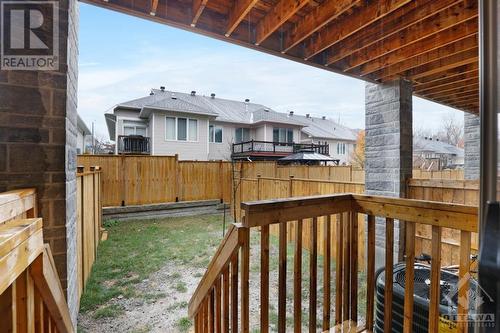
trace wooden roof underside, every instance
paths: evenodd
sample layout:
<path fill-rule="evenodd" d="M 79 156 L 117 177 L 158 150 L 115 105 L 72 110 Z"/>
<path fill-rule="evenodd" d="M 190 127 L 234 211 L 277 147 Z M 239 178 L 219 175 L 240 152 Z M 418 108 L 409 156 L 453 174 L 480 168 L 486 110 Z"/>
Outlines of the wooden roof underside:
<path fill-rule="evenodd" d="M 414 95 L 475 114 L 479 112 L 478 35 L 478 0 L 108 0 L 83 0 L 88 3 L 130 14 L 255 49 L 314 66 L 373 82 L 386 82 L 402 76 L 414 82 Z"/>

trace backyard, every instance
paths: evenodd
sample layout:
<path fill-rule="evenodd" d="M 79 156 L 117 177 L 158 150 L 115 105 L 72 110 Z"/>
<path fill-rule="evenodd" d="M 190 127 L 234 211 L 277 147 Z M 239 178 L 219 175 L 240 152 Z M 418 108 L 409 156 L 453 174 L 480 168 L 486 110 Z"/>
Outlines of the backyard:
<path fill-rule="evenodd" d="M 110 238 L 100 244 L 97 258 L 81 301 L 78 331 L 83 332 L 185 332 L 190 330 L 192 323 L 187 316 L 188 303 L 217 247 L 222 239 L 223 219 L 222 215 L 204 215 L 198 216 L 167 218 L 155 220 L 138 220 L 125 222 L 109 221 L 105 223 Z M 259 317 L 260 237 L 260 232 L 253 232 L 251 236 L 250 281 L 250 308 L 251 328 L 259 328 Z M 270 327 L 273 332 L 277 329 L 278 274 L 278 239 L 274 236 L 270 236 Z M 303 320 L 304 329 L 308 324 L 309 251 L 303 250 L 302 296 Z M 293 265 L 287 265 L 287 318 L 287 327 L 293 327 Z M 318 321 L 318 330 L 321 328 L 323 257 L 318 256 L 318 301 L 317 305 Z M 365 283 L 364 274 L 360 274 L 359 313 L 363 313 L 365 294 Z M 331 305 L 335 304 L 335 263 L 332 262 Z M 288 262 L 293 262 L 294 246 L 291 242 L 287 248 Z"/>

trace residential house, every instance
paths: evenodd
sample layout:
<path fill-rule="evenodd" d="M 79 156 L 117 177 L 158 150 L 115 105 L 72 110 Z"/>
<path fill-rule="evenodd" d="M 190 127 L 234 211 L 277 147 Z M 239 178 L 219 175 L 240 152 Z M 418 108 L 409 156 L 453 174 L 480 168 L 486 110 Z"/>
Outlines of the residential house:
<path fill-rule="evenodd" d="M 413 141 L 413 164 L 414 168 L 422 169 L 432 171 L 447 169 L 462 168 L 464 164 L 464 149 L 439 140 L 438 138 L 426 137 L 418 137 L 414 136 Z"/>
<path fill-rule="evenodd" d="M 255 160 L 260 159 L 277 159 L 293 153 L 297 148 L 310 148 L 323 153 L 328 151 L 318 151 L 320 139 L 329 140 L 335 152 L 337 142 L 342 142 L 341 135 L 328 135 L 320 132 L 315 127 L 322 128 L 326 133 L 328 124 L 335 124 L 324 119 L 307 118 L 277 112 L 263 105 L 252 103 L 248 100 L 238 101 L 219 98 L 214 94 L 207 96 L 198 95 L 194 90 L 190 93 L 173 92 L 162 87 L 152 90 L 148 96 L 118 104 L 114 108 L 112 113 L 104 114 L 107 124 L 111 140 L 116 141 L 115 153 L 143 153 L 155 155 L 171 155 L 178 154 L 180 160 L 228 160 L 235 158 Z M 342 162 L 347 162 L 349 153 L 356 137 L 347 131 L 341 131 L 348 134 L 343 141 L 350 146 L 341 149 L 342 154 L 333 154 L 345 156 Z M 332 132 L 336 134 L 342 132 L 333 125 Z M 301 143 L 314 144 L 305 146 L 297 145 Z M 313 130 L 305 129 L 312 125 Z"/>
<path fill-rule="evenodd" d="M 91 151 L 92 147 L 92 133 L 89 129 L 88 127 L 80 116 L 81 115 L 77 115 L 77 154 L 83 154 Z"/>

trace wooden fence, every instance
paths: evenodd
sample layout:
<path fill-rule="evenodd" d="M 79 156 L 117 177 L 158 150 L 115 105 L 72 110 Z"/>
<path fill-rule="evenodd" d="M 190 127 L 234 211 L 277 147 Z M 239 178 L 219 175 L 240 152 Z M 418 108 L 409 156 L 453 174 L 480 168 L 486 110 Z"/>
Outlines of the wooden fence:
<path fill-rule="evenodd" d="M 102 196 L 101 179 L 102 173 L 99 167 L 93 167 L 86 170 L 79 168 L 77 175 L 77 264 L 78 281 L 79 287 L 79 297 L 83 292 L 87 280 L 91 272 L 91 269 L 97 255 L 97 249 L 100 239 L 102 227 Z"/>
<path fill-rule="evenodd" d="M 408 198 L 448 203 L 461 204 L 478 207 L 479 202 L 479 181 L 474 180 L 436 180 L 410 179 L 408 182 Z M 454 229 L 443 228 L 442 247 L 442 265 L 447 265 L 458 264 L 460 253 L 460 233 Z M 429 226 L 417 224 L 415 244 L 417 254 L 423 253 L 431 253 L 432 239 L 432 231 Z M 473 253 L 477 253 L 478 249 L 478 236 L 475 232 L 472 237 L 471 247 Z"/>
<path fill-rule="evenodd" d="M 236 210 L 236 220 L 241 221 L 241 203 L 251 201 L 320 195 L 344 193 L 351 193 L 364 194 L 364 183 L 345 182 L 322 180 L 300 179 L 292 177 L 285 179 L 281 179 L 265 177 L 258 177 L 253 179 L 247 178 L 241 179 L 237 192 L 236 199 L 236 205 L 232 208 Z M 304 227 L 302 232 L 303 234 L 303 247 L 308 249 L 310 236 L 308 227 Z M 318 220 L 318 225 L 319 239 L 324 239 L 324 229 L 322 226 L 326 220 L 321 216 Z M 295 239 L 295 232 L 294 225 L 290 224 L 287 229 L 288 241 Z M 365 252 L 365 242 L 359 242 L 359 248 L 358 255 L 360 260 L 364 260 Z M 365 232 L 365 225 L 363 220 L 359 220 L 358 234 L 362 240 Z M 271 225 L 270 230 L 271 234 L 278 236 L 279 232 L 278 225 Z M 336 230 L 332 227 L 330 236 L 333 242 L 336 238 Z M 318 250 L 320 254 L 324 253 L 323 243 L 318 243 Z M 331 221 L 336 221 L 337 216 L 333 216 Z M 306 226 L 311 221 L 305 221 Z M 336 250 L 332 249 L 334 255 Z"/>
<path fill-rule="evenodd" d="M 416 179 L 440 179 L 459 180 L 463 180 L 464 178 L 464 170 L 452 170 L 430 171 L 425 171 L 418 169 L 413 169 L 413 175 L 412 177 Z"/>

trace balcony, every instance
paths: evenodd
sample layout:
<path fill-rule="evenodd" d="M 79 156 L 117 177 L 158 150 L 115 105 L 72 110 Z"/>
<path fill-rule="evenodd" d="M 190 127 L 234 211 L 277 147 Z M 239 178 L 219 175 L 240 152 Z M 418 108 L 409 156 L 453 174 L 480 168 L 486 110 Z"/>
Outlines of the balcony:
<path fill-rule="evenodd" d="M 151 151 L 150 138 L 138 135 L 133 135 L 127 136 L 119 135 L 118 138 L 118 154 L 137 154 L 150 155 Z"/>
<path fill-rule="evenodd" d="M 232 159 L 237 160 L 243 160 L 249 158 L 253 160 L 276 160 L 301 151 L 310 151 L 329 156 L 329 147 L 327 143 L 321 144 L 301 144 L 290 142 L 277 142 L 265 141 L 252 140 L 244 142 L 232 144 Z"/>
<path fill-rule="evenodd" d="M 321 326 L 323 332 L 415 332 L 439 332 L 442 314 L 464 318 L 476 311 L 473 301 L 456 301 L 466 299 L 476 284 L 477 273 L 471 267 L 471 240 L 477 231 L 477 207 L 424 201 L 351 194 L 339 194 L 246 202 L 240 204 L 244 215 L 239 223 L 232 225 L 208 267 L 189 304 L 189 316 L 194 318 L 195 332 L 217 331 L 248 332 L 258 326 L 261 332 L 270 332 L 270 311 L 277 312 L 277 332 L 307 330 L 316 333 Z M 431 263 L 419 265 L 415 251 L 417 224 L 432 229 Z M 459 266 L 442 267 L 442 248 L 450 231 L 460 234 Z M 378 275 L 375 268 L 376 219 L 386 234 L 384 272 Z M 395 263 L 395 219 L 405 226 L 404 258 L 399 264 Z M 451 274 L 460 282 L 445 310 L 443 294 L 450 293 L 452 285 L 442 284 L 442 278 Z M 270 264 L 278 265 L 278 285 L 270 285 Z M 457 332 L 466 332 L 470 328 L 467 321 L 452 322 Z M 276 235 L 272 241 L 277 243 L 277 251 L 271 251 L 270 235 Z M 276 288 L 278 299 L 270 299 L 270 288 Z M 366 252 L 358 250 L 361 243 L 366 244 Z M 258 255 L 251 265 L 251 251 Z M 367 232 L 360 233 L 359 228 L 366 224 Z M 256 239 L 257 244 L 250 247 L 250 239 Z M 289 244 L 296 244 L 289 250 Z"/>

